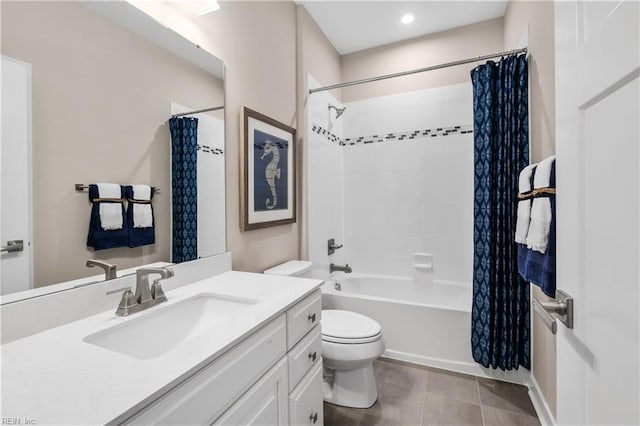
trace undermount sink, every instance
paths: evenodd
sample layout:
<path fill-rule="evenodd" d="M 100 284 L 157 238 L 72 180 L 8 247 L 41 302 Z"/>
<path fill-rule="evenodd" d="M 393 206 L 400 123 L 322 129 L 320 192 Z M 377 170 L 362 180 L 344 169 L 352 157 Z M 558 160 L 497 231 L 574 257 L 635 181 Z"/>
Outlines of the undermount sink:
<path fill-rule="evenodd" d="M 148 359 L 156 357 L 174 348 L 182 342 L 199 335 L 217 325 L 230 322 L 238 318 L 238 314 L 255 304 L 258 300 L 208 293 L 203 293 L 143 315 L 139 317 L 88 336 L 82 339 L 86 342 L 118 353 L 141 359 Z"/>

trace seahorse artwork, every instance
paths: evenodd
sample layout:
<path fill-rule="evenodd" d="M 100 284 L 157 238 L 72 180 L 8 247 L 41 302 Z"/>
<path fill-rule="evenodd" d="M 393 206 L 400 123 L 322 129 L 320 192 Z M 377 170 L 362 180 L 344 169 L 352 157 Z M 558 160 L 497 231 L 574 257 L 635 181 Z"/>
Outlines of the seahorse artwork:
<path fill-rule="evenodd" d="M 265 207 L 268 209 L 273 209 L 277 204 L 277 196 L 275 184 L 275 180 L 276 178 L 280 179 L 281 171 L 279 167 L 280 155 L 278 148 L 275 144 L 268 140 L 264 143 L 264 151 L 260 159 L 262 160 L 266 156 L 270 154 L 272 155 L 272 159 L 267 165 L 265 169 L 265 177 L 269 185 L 273 199 L 272 203 L 269 197 L 265 201 Z"/>

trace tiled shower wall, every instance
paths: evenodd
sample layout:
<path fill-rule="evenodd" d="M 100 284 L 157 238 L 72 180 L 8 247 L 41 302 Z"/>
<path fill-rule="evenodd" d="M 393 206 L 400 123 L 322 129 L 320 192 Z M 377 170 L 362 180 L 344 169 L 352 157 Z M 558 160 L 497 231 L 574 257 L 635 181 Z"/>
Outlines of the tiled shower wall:
<path fill-rule="evenodd" d="M 364 100 L 346 104 L 347 110 L 339 119 L 329 121 L 326 109 L 330 96 L 322 92 L 311 96 L 309 105 L 311 133 L 309 162 L 310 208 L 310 259 L 315 263 L 348 262 L 356 272 L 409 276 L 417 274 L 411 263 L 413 253 L 428 253 L 433 255 L 434 269 L 425 275 L 440 280 L 470 283 L 472 276 L 473 238 L 473 120 L 471 84 L 456 85 Z M 346 246 L 329 260 L 326 253 L 326 238 L 334 236 Z"/>
<path fill-rule="evenodd" d="M 418 251 L 433 254 L 434 265 L 433 274 L 434 279 L 471 283 L 472 274 L 473 240 L 473 133 L 472 86 L 466 83 L 456 85 L 365 100 L 347 104 L 343 125 L 345 141 L 344 152 L 344 184 L 345 244 L 349 249 L 350 261 L 356 271 L 407 276 L 414 274 L 412 255 Z M 382 142 L 363 143 L 377 135 Z M 395 138 L 384 139 L 391 133 L 400 134 Z M 357 138 L 363 136 L 364 140 L 357 144 Z"/>
<path fill-rule="evenodd" d="M 309 223 L 309 258 L 313 263 L 319 277 L 328 277 L 328 265 L 332 262 L 343 264 L 345 256 L 344 250 L 340 250 L 330 257 L 327 253 L 327 240 L 335 237 L 337 244 L 342 244 L 344 238 L 343 223 L 343 149 L 338 142 L 342 137 L 342 117 L 336 121 L 334 110 L 329 115 L 328 104 L 342 106 L 336 99 L 327 92 L 319 92 L 309 97 L 307 108 L 309 128 L 308 141 L 308 159 Z M 313 88 L 322 86 L 309 75 L 308 87 Z M 325 134 L 318 134 L 313 127 L 325 129 Z M 332 139 L 329 134 L 335 135 Z"/>

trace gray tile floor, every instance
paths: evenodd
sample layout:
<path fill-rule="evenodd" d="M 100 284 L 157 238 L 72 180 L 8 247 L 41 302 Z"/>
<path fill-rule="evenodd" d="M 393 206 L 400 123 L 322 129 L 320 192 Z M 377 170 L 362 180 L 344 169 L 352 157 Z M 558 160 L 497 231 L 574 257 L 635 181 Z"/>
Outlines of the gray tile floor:
<path fill-rule="evenodd" d="M 467 375 L 385 359 L 379 359 L 374 363 L 374 367 L 379 395 L 376 403 L 368 409 L 352 409 L 324 403 L 324 426 L 365 426 L 382 425 L 387 426 L 398 425 L 407 426 L 430 425 L 527 426 L 540 424 L 528 395 L 528 389 L 523 386 Z"/>

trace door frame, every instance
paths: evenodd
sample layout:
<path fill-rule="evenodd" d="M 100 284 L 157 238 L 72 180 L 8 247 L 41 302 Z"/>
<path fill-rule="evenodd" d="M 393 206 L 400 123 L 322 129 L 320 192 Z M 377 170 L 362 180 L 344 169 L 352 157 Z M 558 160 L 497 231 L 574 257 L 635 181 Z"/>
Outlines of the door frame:
<path fill-rule="evenodd" d="M 29 288 L 24 290 L 29 290 L 34 288 L 34 272 L 33 249 L 33 183 L 34 179 L 33 174 L 33 90 L 32 65 L 28 63 L 6 55 L 0 55 L 3 62 L 6 61 L 12 62 L 24 67 L 28 83 L 27 86 L 27 177 L 26 187 L 28 204 L 27 218 L 28 222 L 27 236 L 25 236 L 24 251 L 28 258 L 28 276 Z M 2 278 L 2 262 L 0 262 L 0 281 Z M 1 166 L 2 150 L 0 144 L 0 168 Z M 0 225 L 2 222 L 2 210 L 0 207 Z M 0 189 L 2 186 L 1 181 L 2 177 L 0 173 Z M 0 241 L 3 246 L 7 241 Z M 2 107 L 0 104 L 0 112 Z"/>

